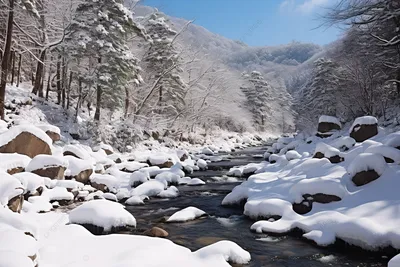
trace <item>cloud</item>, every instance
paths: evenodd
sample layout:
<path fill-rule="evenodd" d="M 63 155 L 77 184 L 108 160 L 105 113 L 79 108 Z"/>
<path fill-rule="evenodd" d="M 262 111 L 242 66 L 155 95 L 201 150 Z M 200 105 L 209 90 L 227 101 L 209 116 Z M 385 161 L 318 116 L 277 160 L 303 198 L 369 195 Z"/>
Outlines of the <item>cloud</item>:
<path fill-rule="evenodd" d="M 280 11 L 290 12 L 294 12 L 306 15 L 312 13 L 318 9 L 322 7 L 326 7 L 328 4 L 332 4 L 333 0 L 284 0 L 280 5 Z"/>

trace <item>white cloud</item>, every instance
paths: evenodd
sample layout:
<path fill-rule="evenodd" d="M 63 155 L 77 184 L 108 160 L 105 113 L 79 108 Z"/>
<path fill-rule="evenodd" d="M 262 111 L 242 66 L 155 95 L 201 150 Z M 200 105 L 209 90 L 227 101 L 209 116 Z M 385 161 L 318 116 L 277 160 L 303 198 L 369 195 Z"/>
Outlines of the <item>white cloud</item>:
<path fill-rule="evenodd" d="M 312 13 L 319 8 L 324 7 L 325 7 L 329 4 L 332 4 L 333 0 L 284 0 L 280 5 L 280 11 L 293 12 L 304 14 L 308 14 Z"/>

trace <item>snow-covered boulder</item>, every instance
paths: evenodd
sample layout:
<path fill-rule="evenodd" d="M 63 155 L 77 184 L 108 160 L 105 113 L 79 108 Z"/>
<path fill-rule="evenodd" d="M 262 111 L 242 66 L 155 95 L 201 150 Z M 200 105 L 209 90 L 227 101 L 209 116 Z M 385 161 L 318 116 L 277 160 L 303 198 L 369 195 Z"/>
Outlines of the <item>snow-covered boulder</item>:
<path fill-rule="evenodd" d="M 131 190 L 130 194 L 132 195 L 130 196 L 146 196 L 151 197 L 156 196 L 167 188 L 167 186 L 165 183 L 155 180 L 151 180 L 146 182 Z"/>
<path fill-rule="evenodd" d="M 129 185 L 132 187 L 136 187 L 143 183 L 148 182 L 146 181 L 150 180 L 150 174 L 146 171 L 136 171 L 131 174 L 130 179 Z"/>
<path fill-rule="evenodd" d="M 152 227 L 152 228 L 144 232 L 143 234 L 147 236 L 153 237 L 157 237 L 164 238 L 168 236 L 169 235 L 167 231 L 161 228 L 157 227 Z"/>
<path fill-rule="evenodd" d="M 52 154 L 51 150 L 52 142 L 51 138 L 42 130 L 34 126 L 28 125 L 21 125 L 15 126 L 0 135 L 0 153 L 16 153 L 26 155 L 32 158 L 40 154 L 46 154 L 50 155 Z"/>
<path fill-rule="evenodd" d="M 187 185 L 190 186 L 196 186 L 205 185 L 206 183 L 202 180 L 198 178 L 191 178 L 193 179 L 189 179 L 191 180 L 187 182 Z"/>
<path fill-rule="evenodd" d="M 169 168 L 173 166 L 174 164 L 174 162 L 171 156 L 167 154 L 159 153 L 152 155 L 149 156 L 148 161 L 149 165 L 152 166 L 157 166 L 160 168 Z"/>
<path fill-rule="evenodd" d="M 319 158 L 319 159 L 323 158 L 327 158 L 329 159 L 331 163 L 339 163 L 343 161 L 344 159 L 340 156 L 341 154 L 340 150 L 329 145 L 325 143 L 321 142 L 317 144 L 317 145 L 314 152 L 314 158 Z"/>
<path fill-rule="evenodd" d="M 42 130 L 51 138 L 53 142 L 59 141 L 61 138 L 61 133 L 60 129 L 56 126 L 48 124 L 40 124 L 35 126 L 39 128 Z"/>
<path fill-rule="evenodd" d="M 103 192 L 116 192 L 118 187 L 118 180 L 114 176 L 106 174 L 92 174 L 89 179 L 90 181 L 91 186 Z"/>
<path fill-rule="evenodd" d="M 46 197 L 48 198 L 50 202 L 54 202 L 56 201 L 61 205 L 67 205 L 73 202 L 74 198 L 74 194 L 70 192 L 64 187 L 61 187 L 57 186 L 51 189 L 44 189 L 41 196 Z"/>
<path fill-rule="evenodd" d="M 341 124 L 338 118 L 332 116 L 328 116 L 324 115 L 319 117 L 318 130 L 317 136 L 323 138 L 331 136 L 334 131 L 341 130 L 342 125 Z"/>
<path fill-rule="evenodd" d="M 179 196 L 179 191 L 175 186 L 171 186 L 166 189 L 162 191 L 158 194 L 158 197 L 165 198 L 174 198 Z"/>
<path fill-rule="evenodd" d="M 145 204 L 144 201 L 147 197 L 143 196 L 131 196 L 133 197 L 129 197 L 125 202 L 126 205 L 131 206 L 139 205 L 143 205 Z"/>
<path fill-rule="evenodd" d="M 206 156 L 210 156 L 214 155 L 214 153 L 209 147 L 205 147 L 201 150 L 201 154 L 208 155 Z"/>
<path fill-rule="evenodd" d="M 24 172 L 20 173 L 17 173 L 12 176 L 16 178 L 21 182 L 25 190 L 25 198 L 27 198 L 30 196 L 36 195 L 40 195 L 45 187 L 45 178 L 30 172 Z"/>
<path fill-rule="evenodd" d="M 132 173 L 136 171 L 149 166 L 147 163 L 135 162 L 136 161 L 132 161 L 128 162 L 124 162 L 117 164 L 116 165 L 119 170 L 126 172 Z"/>
<path fill-rule="evenodd" d="M 65 178 L 68 179 L 75 179 L 75 180 L 80 182 L 86 184 L 89 182 L 89 177 L 92 175 L 93 171 L 93 166 L 90 161 L 81 159 L 73 156 L 64 156 L 64 161 L 65 159 L 68 163 L 68 167 L 65 173 Z"/>
<path fill-rule="evenodd" d="M 110 155 L 114 153 L 114 151 L 113 147 L 107 144 L 101 143 L 94 148 L 95 151 L 99 151 L 100 149 L 104 151 L 107 154 L 105 155 Z"/>
<path fill-rule="evenodd" d="M 70 223 L 79 224 L 84 226 L 96 233 L 107 233 L 122 229 L 128 227 L 136 227 L 136 221 L 133 215 L 124 209 L 124 206 L 118 203 L 105 200 L 94 200 L 82 204 L 82 205 L 72 210 L 69 214 L 69 219 Z"/>
<path fill-rule="evenodd" d="M 362 117 L 356 118 L 353 124 L 350 129 L 350 137 L 354 138 L 357 142 L 362 142 L 378 134 L 378 122 L 376 118 L 371 116 L 366 116 Z"/>
<path fill-rule="evenodd" d="M 361 186 L 369 183 L 379 178 L 383 174 L 387 167 L 387 164 L 383 156 L 379 154 L 365 153 L 361 153 L 354 159 L 348 167 L 348 172 L 352 178 L 353 183 L 358 186 Z"/>
<path fill-rule="evenodd" d="M 298 152 L 294 150 L 289 150 L 291 151 L 286 152 L 285 156 L 288 161 L 290 161 L 296 159 L 300 159 L 302 157 Z"/>
<path fill-rule="evenodd" d="M 164 180 L 168 185 L 173 184 L 177 185 L 178 183 L 179 178 L 181 178 L 181 176 L 173 172 L 169 171 L 166 171 L 161 173 L 157 175 L 156 174 L 155 180 L 157 180 L 164 183 Z"/>
<path fill-rule="evenodd" d="M 26 171 L 31 172 L 43 177 L 47 177 L 51 179 L 55 179 L 59 180 L 64 179 L 64 175 L 65 171 L 68 166 L 68 162 L 60 156 L 44 155 L 36 155 L 30 162 L 26 168 Z"/>
<path fill-rule="evenodd" d="M 0 205 L 7 205 L 12 211 L 17 212 L 21 211 L 24 198 L 23 197 L 24 190 L 23 186 L 19 180 L 11 175 L 3 171 L 0 171 Z"/>
<path fill-rule="evenodd" d="M 167 222 L 183 222 L 193 220 L 200 217 L 207 215 L 205 212 L 195 207 L 188 207 L 186 208 L 181 210 L 175 213 L 167 219 Z"/>
<path fill-rule="evenodd" d="M 250 253 L 243 249 L 235 243 L 231 241 L 223 240 L 200 249 L 195 252 L 195 254 L 202 258 L 205 258 L 214 256 L 218 256 L 222 255 L 225 261 L 230 262 L 236 264 L 246 264 L 250 262 L 251 258 Z"/>
<path fill-rule="evenodd" d="M 66 156 L 73 156 L 80 159 L 86 160 L 91 159 L 90 153 L 84 146 L 76 144 L 77 145 L 74 145 L 70 144 L 72 145 L 67 145 L 63 147 L 63 155 Z"/>
<path fill-rule="evenodd" d="M 348 136 L 344 136 L 336 139 L 332 142 L 331 141 L 330 145 L 340 150 L 345 151 L 346 151 L 352 148 L 356 143 L 356 141 L 352 138 Z"/>
<path fill-rule="evenodd" d="M 188 151 L 187 151 L 183 149 L 180 149 L 176 151 L 176 153 L 180 161 L 183 162 L 187 159 L 189 159 L 189 155 Z"/>
<path fill-rule="evenodd" d="M 206 170 L 207 168 L 207 163 L 206 161 L 202 159 L 198 159 L 196 165 L 197 163 L 197 165 L 200 169 L 201 170 Z"/>
<path fill-rule="evenodd" d="M 12 174 L 18 173 L 24 171 L 26 167 L 29 163 L 31 159 L 31 158 L 25 155 L 14 153 L 0 153 L 0 169 L 7 171 L 7 173 Z"/>
<path fill-rule="evenodd" d="M 396 148 L 390 146 L 382 145 L 372 145 L 365 150 L 365 153 L 369 153 L 378 154 L 382 155 L 387 163 L 394 163 L 399 164 L 400 162 L 400 150 Z"/>

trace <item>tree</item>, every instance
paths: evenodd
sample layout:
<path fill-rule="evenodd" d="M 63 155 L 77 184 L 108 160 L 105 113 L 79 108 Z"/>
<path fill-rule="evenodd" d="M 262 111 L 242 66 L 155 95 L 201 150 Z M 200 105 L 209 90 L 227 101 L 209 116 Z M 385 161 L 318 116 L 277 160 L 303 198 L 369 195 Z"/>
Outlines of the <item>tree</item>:
<path fill-rule="evenodd" d="M 138 60 L 132 54 L 127 44 L 127 37 L 134 33 L 143 35 L 143 32 L 133 20 L 132 14 L 128 9 L 123 6 L 123 0 L 117 0 L 113 1 L 101 0 L 96 1 L 86 0 L 77 7 L 75 15 L 70 28 L 71 32 L 67 37 L 67 49 L 72 56 L 75 62 L 79 62 L 81 66 L 86 65 L 86 69 L 82 67 L 85 75 L 81 80 L 83 80 L 94 85 L 96 89 L 96 105 L 95 120 L 100 121 L 101 107 L 117 107 L 122 105 L 122 98 L 124 91 L 124 86 L 133 78 L 138 84 L 141 80 L 139 72 Z M 93 71 L 88 71 L 93 68 Z"/>

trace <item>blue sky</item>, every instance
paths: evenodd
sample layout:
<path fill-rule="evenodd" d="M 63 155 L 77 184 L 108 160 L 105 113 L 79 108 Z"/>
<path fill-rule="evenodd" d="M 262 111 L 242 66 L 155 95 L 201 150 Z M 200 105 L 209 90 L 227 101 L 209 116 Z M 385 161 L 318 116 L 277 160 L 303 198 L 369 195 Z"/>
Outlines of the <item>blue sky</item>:
<path fill-rule="evenodd" d="M 234 40 L 240 40 L 252 46 L 275 45 L 288 43 L 292 41 L 310 42 L 324 45 L 336 40 L 340 35 L 342 31 L 337 28 L 328 28 L 324 27 L 316 28 L 322 23 L 318 16 L 325 12 L 327 5 L 334 3 L 337 0 L 143 0 L 142 4 L 156 7 L 161 11 L 169 15 L 195 21 L 194 23 L 202 26 L 213 32 Z"/>

